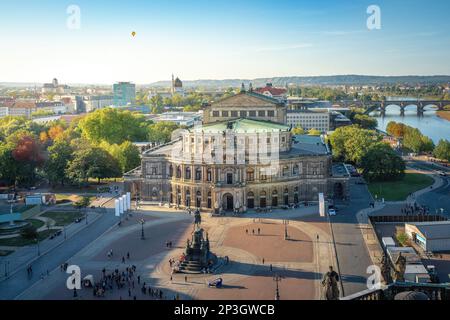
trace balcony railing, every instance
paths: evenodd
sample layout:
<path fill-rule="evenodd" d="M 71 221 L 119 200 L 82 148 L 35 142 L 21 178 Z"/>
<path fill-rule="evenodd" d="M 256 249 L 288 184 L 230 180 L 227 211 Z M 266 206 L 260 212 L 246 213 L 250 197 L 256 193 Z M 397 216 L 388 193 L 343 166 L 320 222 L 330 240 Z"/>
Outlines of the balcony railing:
<path fill-rule="evenodd" d="M 341 298 L 341 300 L 393 300 L 395 296 L 399 293 L 407 291 L 416 291 L 421 292 L 426 294 L 430 300 L 450 300 L 450 284 L 435 284 L 423 283 L 401 282 L 396 282 L 378 289 L 369 289 Z"/>

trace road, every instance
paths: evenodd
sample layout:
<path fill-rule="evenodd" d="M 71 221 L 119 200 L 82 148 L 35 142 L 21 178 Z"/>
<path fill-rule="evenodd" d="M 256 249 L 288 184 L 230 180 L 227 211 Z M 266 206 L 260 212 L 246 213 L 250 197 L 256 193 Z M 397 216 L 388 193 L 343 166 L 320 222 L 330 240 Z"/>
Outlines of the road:
<path fill-rule="evenodd" d="M 355 184 L 356 179 L 351 177 L 350 184 L 350 201 L 348 205 L 340 205 L 337 202 L 338 211 L 337 215 L 330 217 L 334 233 L 338 260 L 345 296 L 367 289 L 366 283 L 368 275 L 366 272 L 368 266 L 372 264 L 363 236 L 360 229 L 356 214 L 361 210 L 368 207 L 370 202 L 372 201 L 372 197 L 368 190 L 366 185 L 361 185 Z"/>
<path fill-rule="evenodd" d="M 443 185 L 435 189 L 421 195 L 416 200 L 420 205 L 424 205 L 430 208 L 430 214 L 441 213 L 441 207 L 443 210 L 443 214 L 450 217 L 450 177 L 447 175 L 446 177 L 440 176 L 443 181 Z M 412 161 L 408 162 L 408 166 L 418 169 L 429 171 L 427 172 L 438 174 L 441 170 L 434 170 L 427 162 L 421 161 Z"/>
<path fill-rule="evenodd" d="M 27 275 L 26 265 L 22 265 L 11 277 L 4 281 L 0 282 L 0 299 L 5 300 L 13 299 L 35 283 L 41 278 L 41 274 L 45 274 L 50 271 L 58 267 L 69 259 L 82 249 L 92 242 L 118 222 L 118 218 L 114 216 L 114 211 L 111 209 L 106 209 L 106 212 L 102 214 L 98 218 L 76 233 L 73 237 L 61 242 L 61 244 L 47 253 L 42 255 L 32 263 L 33 275 L 29 280 Z"/>

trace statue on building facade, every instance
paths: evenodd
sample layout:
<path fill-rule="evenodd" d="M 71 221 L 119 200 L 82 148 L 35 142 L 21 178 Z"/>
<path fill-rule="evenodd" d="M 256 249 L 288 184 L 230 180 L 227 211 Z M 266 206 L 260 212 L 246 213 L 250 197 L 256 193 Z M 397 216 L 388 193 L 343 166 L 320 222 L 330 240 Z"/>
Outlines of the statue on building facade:
<path fill-rule="evenodd" d="M 339 294 L 338 282 L 340 281 L 338 273 L 334 271 L 332 266 L 330 266 L 328 271 L 324 276 L 322 281 L 322 285 L 325 289 L 324 294 L 324 299 L 327 300 L 338 300 L 340 292 Z"/>
<path fill-rule="evenodd" d="M 403 256 L 401 252 L 400 252 L 395 262 L 395 276 L 394 280 L 400 282 L 404 282 L 405 280 L 404 276 L 406 268 L 406 257 Z"/>

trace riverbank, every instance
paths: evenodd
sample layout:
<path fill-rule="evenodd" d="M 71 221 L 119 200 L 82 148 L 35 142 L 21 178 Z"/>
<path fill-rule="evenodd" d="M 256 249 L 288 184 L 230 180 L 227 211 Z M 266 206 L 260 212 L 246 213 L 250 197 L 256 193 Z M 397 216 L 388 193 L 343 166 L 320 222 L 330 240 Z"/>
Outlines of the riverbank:
<path fill-rule="evenodd" d="M 450 121 L 450 111 L 446 111 L 448 110 L 444 111 L 438 111 L 436 112 L 437 116 L 448 121 Z"/>

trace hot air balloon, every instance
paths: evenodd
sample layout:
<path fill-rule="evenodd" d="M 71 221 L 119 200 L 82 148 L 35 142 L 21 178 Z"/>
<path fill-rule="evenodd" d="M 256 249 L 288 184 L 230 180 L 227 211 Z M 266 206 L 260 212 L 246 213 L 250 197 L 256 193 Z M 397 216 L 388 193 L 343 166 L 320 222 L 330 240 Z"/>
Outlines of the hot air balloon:
<path fill-rule="evenodd" d="M 134 38 L 136 34 L 136 33 L 134 30 L 131 34 Z"/>

